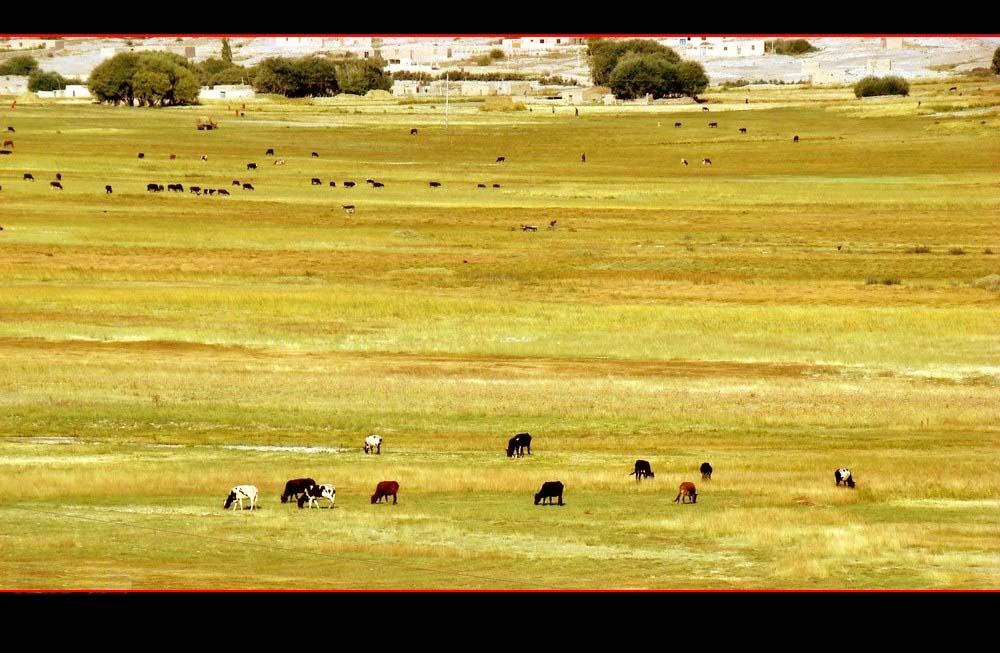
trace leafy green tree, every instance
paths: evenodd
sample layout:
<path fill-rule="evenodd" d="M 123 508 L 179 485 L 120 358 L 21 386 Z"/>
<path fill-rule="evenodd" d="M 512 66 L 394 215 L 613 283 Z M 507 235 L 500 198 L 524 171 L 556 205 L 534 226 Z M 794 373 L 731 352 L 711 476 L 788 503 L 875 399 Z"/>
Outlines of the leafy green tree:
<path fill-rule="evenodd" d="M 1000 75 L 1000 46 L 995 51 L 993 56 L 991 68 L 994 74 Z"/>
<path fill-rule="evenodd" d="M 39 69 L 37 61 L 29 55 L 18 55 L 0 64 L 0 75 L 6 75 L 29 76 L 33 72 Z"/>
<path fill-rule="evenodd" d="M 675 51 L 652 40 L 646 39 L 614 40 L 598 39 L 590 39 L 588 43 L 588 54 L 592 78 L 595 85 L 605 86 L 609 85 L 611 73 L 623 57 L 630 53 L 643 54 L 656 54 L 663 55 L 668 61 L 678 62 L 682 59 Z"/>
<path fill-rule="evenodd" d="M 362 95 L 371 90 L 390 90 L 392 85 L 392 77 L 384 72 L 385 61 L 379 58 L 371 59 L 349 60 L 340 64 L 338 68 L 341 90 L 346 93 L 351 93 Z"/>
<path fill-rule="evenodd" d="M 70 80 L 55 72 L 47 72 L 39 70 L 35 70 L 29 75 L 28 86 L 28 90 L 33 92 L 40 91 L 50 91 L 64 89 L 70 83 L 78 83 L 78 80 Z"/>
<path fill-rule="evenodd" d="M 709 84 L 709 80 L 701 64 L 693 61 L 683 61 L 676 65 L 679 85 L 680 93 L 691 96 L 695 96 L 705 90 Z"/>
<path fill-rule="evenodd" d="M 891 76 L 881 77 L 869 76 L 860 80 L 855 84 L 854 89 L 855 95 L 859 98 L 863 97 L 889 95 L 898 95 L 907 96 L 909 93 L 909 83 L 904 79 L 897 76 Z"/>
<path fill-rule="evenodd" d="M 616 96 L 623 99 L 633 99 L 651 94 L 655 97 L 660 97 L 666 94 L 664 87 L 668 84 L 668 80 L 676 80 L 676 69 L 665 56 L 653 54 L 628 53 L 620 59 L 612 71 L 608 79 L 608 85 Z"/>
<path fill-rule="evenodd" d="M 229 42 L 228 38 L 222 38 L 221 55 L 221 60 L 229 64 L 233 64 L 232 51 Z"/>
<path fill-rule="evenodd" d="M 155 52 L 121 53 L 95 67 L 88 80 L 88 86 L 92 94 L 102 102 L 144 106 L 162 106 L 192 104 L 196 103 L 200 86 L 198 70 L 183 57 L 174 53 L 153 51 Z"/>

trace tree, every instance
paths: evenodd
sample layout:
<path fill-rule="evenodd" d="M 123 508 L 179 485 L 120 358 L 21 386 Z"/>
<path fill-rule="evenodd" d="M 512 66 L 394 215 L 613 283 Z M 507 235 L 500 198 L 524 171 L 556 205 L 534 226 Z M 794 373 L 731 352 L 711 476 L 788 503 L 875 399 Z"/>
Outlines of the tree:
<path fill-rule="evenodd" d="M 1000 46 L 995 51 L 993 56 L 991 69 L 994 74 L 1000 75 Z"/>
<path fill-rule="evenodd" d="M 338 74 L 342 92 L 362 95 L 371 90 L 390 90 L 392 85 L 392 78 L 384 72 L 385 61 L 379 58 L 359 60 L 349 60 L 341 63 L 338 67 Z"/>
<path fill-rule="evenodd" d="M 868 76 L 858 81 L 854 87 L 854 92 L 857 98 L 863 97 L 889 95 L 898 95 L 907 96 L 909 93 L 909 83 L 904 79 L 897 76 L 890 76 L 882 77 Z"/>
<path fill-rule="evenodd" d="M 221 60 L 229 64 L 233 64 L 232 51 L 229 42 L 228 38 L 222 38 L 221 56 Z"/>
<path fill-rule="evenodd" d="M 50 91 L 64 89 L 70 83 L 78 83 L 78 80 L 70 80 L 55 72 L 46 72 L 39 70 L 35 70 L 29 75 L 28 86 L 28 90 L 33 92 L 42 91 Z"/>
<path fill-rule="evenodd" d="M 668 80 L 676 80 L 676 69 L 665 56 L 654 54 L 629 53 L 620 59 L 610 74 L 607 83 L 616 96 L 623 99 L 633 99 L 651 94 L 655 97 L 661 97 L 667 94 L 665 87 L 669 84 Z"/>
<path fill-rule="evenodd" d="M 652 40 L 646 39 L 614 40 L 592 39 L 588 41 L 588 53 L 592 78 L 595 85 L 609 85 L 611 73 L 622 58 L 629 53 L 644 54 L 661 54 L 670 62 L 680 62 L 681 58 L 675 51 Z"/>
<path fill-rule="evenodd" d="M 154 51 L 137 53 L 121 53 L 95 67 L 88 80 L 88 86 L 92 94 L 102 102 L 144 106 L 160 106 L 193 104 L 197 102 L 200 85 L 198 77 L 199 71 L 182 56 L 167 52 Z"/>
<path fill-rule="evenodd" d="M 709 84 L 709 80 L 701 64 L 693 61 L 682 61 L 677 66 L 677 74 L 681 93 L 691 96 L 695 96 L 705 90 Z"/>
<path fill-rule="evenodd" d="M 39 69 L 37 61 L 29 55 L 18 55 L 0 64 L 0 75 L 7 75 L 28 76 L 33 72 Z"/>

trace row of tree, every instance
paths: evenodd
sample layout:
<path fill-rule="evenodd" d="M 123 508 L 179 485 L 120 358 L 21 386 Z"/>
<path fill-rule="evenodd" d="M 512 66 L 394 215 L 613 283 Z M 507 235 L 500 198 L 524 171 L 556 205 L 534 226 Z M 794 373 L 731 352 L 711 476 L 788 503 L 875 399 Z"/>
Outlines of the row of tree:
<path fill-rule="evenodd" d="M 610 87 L 617 98 L 632 99 L 649 95 L 655 98 L 686 96 L 695 96 L 707 88 L 709 81 L 703 67 L 697 62 L 683 60 L 675 51 L 654 41 L 643 39 L 619 40 L 589 39 L 587 50 L 592 79 L 595 85 Z"/>
<path fill-rule="evenodd" d="M 47 72 L 40 69 L 37 61 L 29 55 L 19 55 L 0 63 L 0 76 L 12 75 L 21 76 L 28 76 L 28 91 L 50 91 L 64 88 L 69 84 L 77 84 L 81 83 L 79 79 L 71 78 L 66 78 L 55 72 Z"/>

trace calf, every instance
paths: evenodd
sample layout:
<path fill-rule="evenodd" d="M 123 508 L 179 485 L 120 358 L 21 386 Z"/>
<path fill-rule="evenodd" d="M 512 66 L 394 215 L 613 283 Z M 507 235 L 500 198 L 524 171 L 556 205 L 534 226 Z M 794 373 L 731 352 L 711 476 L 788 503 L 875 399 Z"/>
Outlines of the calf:
<path fill-rule="evenodd" d="M 311 478 L 300 478 L 287 481 L 283 492 L 280 498 L 281 503 L 287 503 L 289 499 L 296 499 L 310 487 L 316 485 L 316 481 Z"/>
<path fill-rule="evenodd" d="M 855 482 L 851 470 L 847 468 L 840 468 L 835 471 L 836 486 L 840 486 L 843 482 L 844 487 L 855 488 Z"/>
<path fill-rule="evenodd" d="M 58 181 L 50 181 L 50 187 L 54 188 L 55 189 L 63 190 L 63 188 L 60 182 Z"/>
<path fill-rule="evenodd" d="M 364 450 L 365 454 L 374 453 L 380 455 L 380 449 L 382 441 L 382 436 L 375 434 L 373 434 L 366 437 L 364 441 Z"/>
<path fill-rule="evenodd" d="M 397 495 L 399 488 L 399 483 L 395 481 L 382 481 L 377 484 L 375 492 L 371 497 L 371 504 L 379 503 L 384 498 L 388 504 L 388 497 L 392 496 L 394 506 L 397 502 Z"/>
<path fill-rule="evenodd" d="M 644 477 L 655 478 L 655 475 L 651 469 L 650 462 L 639 459 L 635 461 L 634 470 L 630 475 L 634 475 L 638 483 Z"/>
<path fill-rule="evenodd" d="M 257 505 L 258 491 L 255 485 L 238 485 L 233 487 L 224 504 L 224 509 L 229 509 L 229 507 L 237 502 L 240 510 L 243 510 L 243 499 L 249 500 L 251 512 Z"/>
<path fill-rule="evenodd" d="M 697 497 L 696 486 L 690 482 L 682 482 L 679 487 L 679 492 L 674 501 L 675 502 L 685 503 L 687 499 L 690 499 L 690 503 L 696 503 Z"/>
<path fill-rule="evenodd" d="M 563 496 L 564 486 L 562 482 L 557 481 L 544 482 L 539 492 L 534 495 L 534 505 L 545 505 L 544 500 L 548 499 L 548 504 L 553 506 L 552 499 L 557 497 L 559 506 L 565 505 L 563 501 Z"/>
<path fill-rule="evenodd" d="M 711 480 L 713 469 L 709 462 L 703 462 L 700 467 L 699 470 L 701 473 L 703 480 Z"/>
<path fill-rule="evenodd" d="M 298 498 L 297 505 L 301 509 L 307 501 L 311 507 L 319 508 L 316 499 L 327 498 L 331 503 L 330 508 L 335 508 L 335 504 L 336 488 L 331 484 L 313 484 Z"/>

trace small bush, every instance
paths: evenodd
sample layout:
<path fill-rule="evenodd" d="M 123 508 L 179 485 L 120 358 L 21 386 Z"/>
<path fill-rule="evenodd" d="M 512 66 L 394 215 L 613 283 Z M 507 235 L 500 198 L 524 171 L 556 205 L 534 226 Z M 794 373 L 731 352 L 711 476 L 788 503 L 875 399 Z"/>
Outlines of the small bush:
<path fill-rule="evenodd" d="M 769 51 L 776 54 L 791 55 L 799 55 L 819 50 L 805 39 L 778 39 L 765 42 L 765 52 Z"/>
<path fill-rule="evenodd" d="M 857 98 L 876 96 L 893 95 L 909 96 L 909 83 L 904 79 L 897 76 L 890 76 L 882 77 L 868 76 L 858 81 L 854 87 L 854 92 Z"/>
<path fill-rule="evenodd" d="M 901 280 L 893 277 L 884 277 L 868 276 L 865 281 L 866 285 L 876 285 L 880 284 L 889 286 L 894 285 L 901 285 Z"/>
<path fill-rule="evenodd" d="M 931 249 L 927 246 L 921 245 L 909 249 L 907 253 L 919 254 L 930 253 Z"/>
<path fill-rule="evenodd" d="M 949 249 L 949 254 L 954 255 L 963 255 L 965 254 L 965 250 L 963 248 L 959 247 L 953 247 Z"/>
<path fill-rule="evenodd" d="M 492 62 L 491 57 L 487 54 L 486 54 L 473 58 L 474 63 L 479 66 L 489 66 Z"/>
<path fill-rule="evenodd" d="M 994 254 L 993 250 L 990 248 L 985 248 L 983 253 L 986 255 L 990 255 Z"/>
<path fill-rule="evenodd" d="M 501 60 L 505 59 L 505 54 L 502 49 L 498 48 L 494 48 L 490 50 L 489 55 L 490 58 L 496 60 Z"/>

